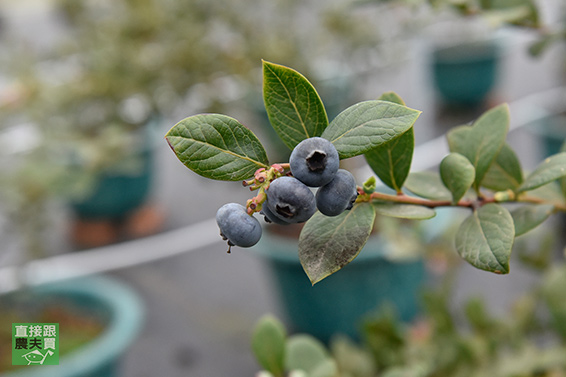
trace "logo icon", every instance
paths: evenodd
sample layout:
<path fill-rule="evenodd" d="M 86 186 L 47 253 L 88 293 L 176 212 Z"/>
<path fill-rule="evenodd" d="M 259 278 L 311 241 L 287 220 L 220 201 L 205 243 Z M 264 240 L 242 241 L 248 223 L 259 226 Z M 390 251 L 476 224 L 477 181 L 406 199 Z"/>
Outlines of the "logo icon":
<path fill-rule="evenodd" d="M 57 323 L 12 323 L 12 365 L 59 365 L 59 329 Z"/>

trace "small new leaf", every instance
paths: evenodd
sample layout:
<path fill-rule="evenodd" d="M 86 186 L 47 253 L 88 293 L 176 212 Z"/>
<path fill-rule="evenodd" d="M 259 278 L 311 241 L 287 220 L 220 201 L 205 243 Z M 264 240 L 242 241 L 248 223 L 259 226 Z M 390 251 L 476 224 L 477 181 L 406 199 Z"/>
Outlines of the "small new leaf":
<path fill-rule="evenodd" d="M 353 157 L 367 152 L 399 137 L 411 128 L 421 112 L 389 101 L 374 100 L 357 103 L 340 113 L 328 126 L 321 136 L 332 142 L 336 148 L 341 159 Z"/>
<path fill-rule="evenodd" d="M 290 337 L 287 343 L 286 352 L 286 370 L 302 370 L 309 376 L 330 377 L 335 376 L 336 371 L 328 352 L 323 344 L 319 340 L 308 334 L 298 334 Z M 329 361 L 332 365 L 328 365 Z"/>
<path fill-rule="evenodd" d="M 238 181 L 251 177 L 258 168 L 268 168 L 268 161 L 266 153 L 261 143 L 251 131 L 236 120 L 228 116 L 217 114 L 202 114 L 189 117 L 182 120 L 172 127 L 166 135 L 166 139 L 180 161 L 187 167 L 203 177 L 217 180 Z"/>
<path fill-rule="evenodd" d="M 513 219 L 507 209 L 498 204 L 491 203 L 485 205 L 477 210 L 465 220 L 460 226 L 456 234 L 456 248 L 460 256 L 471 264 L 476 268 L 500 274 L 507 274 L 509 271 L 509 262 L 515 233 L 515 229 Z"/>
<path fill-rule="evenodd" d="M 283 324 L 274 317 L 270 315 L 266 315 L 260 319 L 254 330 L 252 338 L 252 349 L 259 364 L 266 370 L 277 377 L 283 377 L 285 374 L 285 365 L 286 339 L 287 334 Z"/>
<path fill-rule="evenodd" d="M 313 285 L 326 277 L 339 270 L 353 260 L 359 253 L 367 241 L 372 230 L 376 214 L 373 206 L 369 203 L 357 203 L 351 210 L 347 211 L 336 217 L 328 217 L 318 212 L 305 224 L 299 239 L 299 258 L 305 271 Z"/>
<path fill-rule="evenodd" d="M 452 200 L 455 205 L 458 201 L 463 197 L 475 180 L 475 171 L 474 167 L 466 157 L 458 153 L 449 153 L 442 161 L 440 165 L 440 172 L 441 178 L 444 184 L 452 193 Z"/>
<path fill-rule="evenodd" d="M 528 176 L 519 188 L 519 192 L 529 191 L 547 184 L 565 176 L 566 178 L 566 152 L 561 152 L 546 159 Z"/>
<path fill-rule="evenodd" d="M 284 143 L 292 149 L 303 140 L 310 137 L 320 136 L 328 124 L 328 118 L 322 101 L 312 84 L 300 73 L 290 68 L 264 61 L 263 66 L 263 93 L 265 106 L 271 125 Z"/>

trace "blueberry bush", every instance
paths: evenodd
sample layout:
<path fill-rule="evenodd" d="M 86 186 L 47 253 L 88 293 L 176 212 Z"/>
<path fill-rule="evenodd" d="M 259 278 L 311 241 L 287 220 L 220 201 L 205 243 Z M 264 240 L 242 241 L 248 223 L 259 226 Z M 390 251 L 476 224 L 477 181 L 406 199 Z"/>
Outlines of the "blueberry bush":
<path fill-rule="evenodd" d="M 263 215 L 265 221 L 280 224 L 305 223 L 300 235 L 298 252 L 302 266 L 313 284 L 341 269 L 356 257 L 370 236 L 377 214 L 408 219 L 429 219 L 435 216 L 435 208 L 451 206 L 468 208 L 470 213 L 456 231 L 455 248 L 461 257 L 477 268 L 499 274 L 507 274 L 514 239 L 543 223 L 553 212 L 566 211 L 566 151 L 549 157 L 528 175 L 524 173 L 517 155 L 506 141 L 510 118 L 508 106 L 503 104 L 488 110 L 472 124 L 453 128 L 446 134 L 450 153 L 439 162 L 439 172 L 409 172 L 415 145 L 413 127 L 421 112 L 406 106 L 396 93 L 385 93 L 376 100 L 368 100 L 352 105 L 329 121 L 322 101 L 313 85 L 300 73 L 288 67 L 263 61 L 263 97 L 270 123 L 280 138 L 292 151 L 289 162 L 269 163 L 265 149 L 257 137 L 237 120 L 225 115 L 213 114 L 194 115 L 180 121 L 169 130 L 165 138 L 180 161 L 197 174 L 214 180 L 239 181 L 257 194 L 244 205 L 230 204 L 219 209 L 216 218 L 221 231 L 229 246 L 251 247 L 261 238 L 261 228 L 254 215 Z M 376 175 L 393 193 L 376 190 L 377 181 L 374 176 L 358 186 L 349 172 L 339 168 L 339 161 L 362 155 Z M 315 195 L 310 187 L 318 187 Z"/>

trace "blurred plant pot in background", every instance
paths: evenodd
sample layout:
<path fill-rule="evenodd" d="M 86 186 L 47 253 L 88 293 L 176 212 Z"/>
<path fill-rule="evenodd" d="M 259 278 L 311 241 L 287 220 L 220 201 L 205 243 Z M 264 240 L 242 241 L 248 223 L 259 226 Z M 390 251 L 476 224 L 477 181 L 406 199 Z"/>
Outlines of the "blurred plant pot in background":
<path fill-rule="evenodd" d="M 546 109 L 538 108 L 536 110 L 542 113 L 542 115 L 539 120 L 528 126 L 529 131 L 538 136 L 540 143 L 542 156 L 540 157 L 543 158 L 559 153 L 566 139 L 566 109 L 559 111 L 550 111 Z"/>
<path fill-rule="evenodd" d="M 141 331 L 144 314 L 144 308 L 141 300 L 137 293 L 128 286 L 114 279 L 102 275 L 53 283 L 31 288 L 29 292 L 21 291 L 2 297 L 2 300 L 13 301 L 22 305 L 26 308 L 40 308 L 60 300 L 71 303 L 68 307 L 73 308 L 78 312 L 88 313 L 105 324 L 101 334 L 69 353 L 61 356 L 58 366 L 22 367 L 0 376 L 5 377 L 109 377 L 118 376 L 120 360 Z M 59 331 L 63 332 L 64 323 L 60 323 Z M 34 316 L 38 313 L 34 312 L 24 314 Z M 60 338 L 60 342 L 65 342 L 65 338 Z M 24 317 L 20 321 L 25 323 Z"/>
<path fill-rule="evenodd" d="M 444 47 L 436 47 L 432 54 L 432 71 L 434 85 L 444 103 L 451 106 L 474 107 L 482 104 L 492 91 L 497 81 L 498 69 L 501 52 L 501 48 L 496 40 L 485 40 Z"/>
<path fill-rule="evenodd" d="M 364 316 L 378 309 L 381 305 L 392 304 L 401 320 L 409 322 L 415 318 L 419 312 L 419 294 L 426 278 L 424 259 L 419 257 L 403 260 L 389 260 L 384 252 L 380 236 L 375 236 L 370 239 L 357 258 L 337 273 L 330 276 L 312 286 L 299 261 L 297 239 L 274 234 L 266 229 L 259 244 L 254 248 L 255 252 L 267 261 L 283 307 L 293 331 L 308 333 L 327 343 L 334 334 L 344 334 L 356 339 L 360 339 L 359 328 Z"/>
<path fill-rule="evenodd" d="M 73 232 L 73 240 L 78 246 L 93 247 L 115 242 L 122 236 L 129 238 L 148 235 L 156 232 L 160 229 L 163 222 L 163 214 L 154 206 L 149 204 L 155 172 L 155 148 L 159 140 L 157 128 L 158 120 L 152 120 L 135 132 L 137 140 L 132 149 L 125 154 L 123 158 L 115 164 L 96 173 L 86 194 L 70 203 L 75 220 Z"/>

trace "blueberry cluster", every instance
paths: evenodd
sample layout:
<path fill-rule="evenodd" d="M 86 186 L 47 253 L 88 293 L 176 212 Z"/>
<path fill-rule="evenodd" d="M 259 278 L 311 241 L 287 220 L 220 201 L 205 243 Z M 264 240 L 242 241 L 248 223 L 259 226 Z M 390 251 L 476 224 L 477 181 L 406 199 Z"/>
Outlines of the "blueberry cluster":
<path fill-rule="evenodd" d="M 228 240 L 229 246 L 250 247 L 257 243 L 261 237 L 261 227 L 258 221 L 251 215 L 258 210 L 264 215 L 266 221 L 282 225 L 305 222 L 318 210 L 323 214 L 329 216 L 336 216 L 347 210 L 351 209 L 358 195 L 355 180 L 351 173 L 343 169 L 339 169 L 339 155 L 332 143 L 325 139 L 318 137 L 312 137 L 304 140 L 295 147 L 291 154 L 289 162 L 290 175 L 278 176 L 271 180 L 264 181 L 266 174 L 263 170 L 260 177 L 260 194 L 248 203 L 248 207 L 233 203 L 226 204 L 217 211 L 216 220 L 224 239 Z M 308 187 L 319 187 L 315 195 Z"/>

